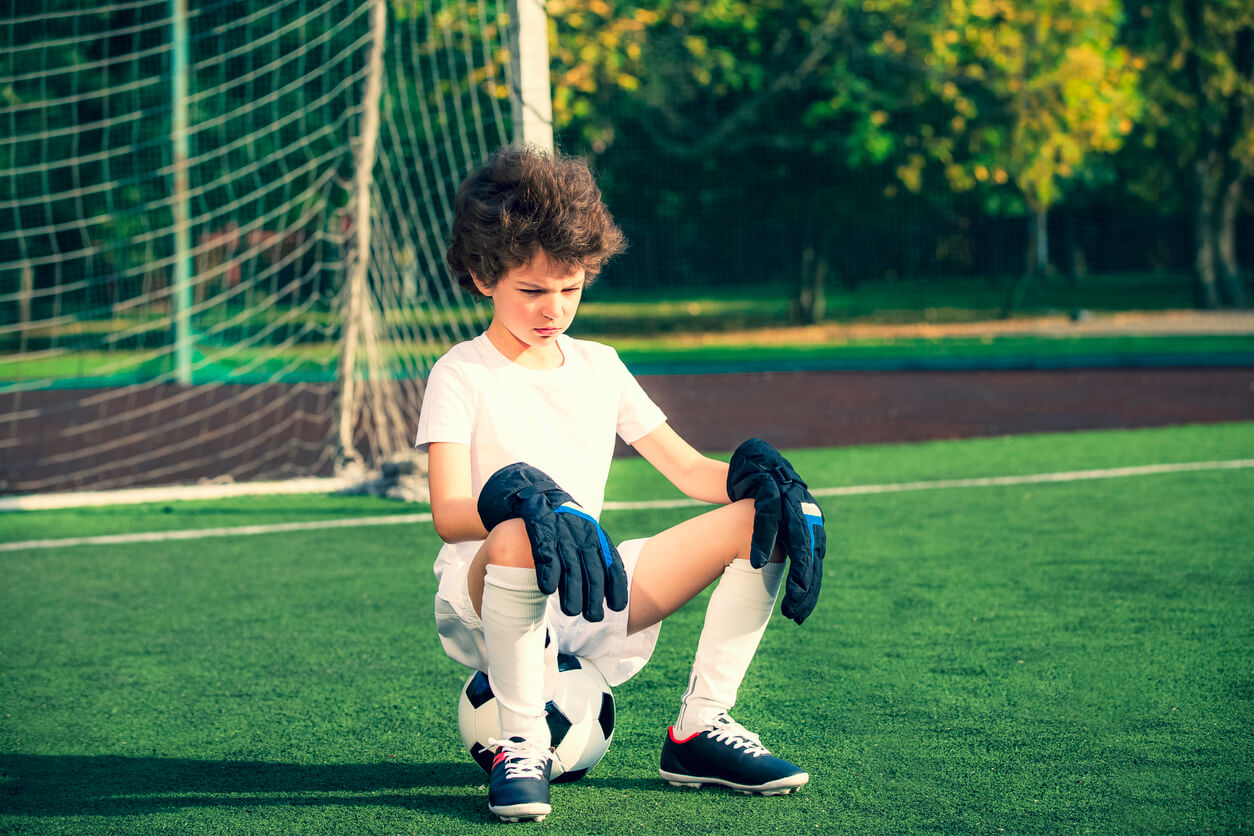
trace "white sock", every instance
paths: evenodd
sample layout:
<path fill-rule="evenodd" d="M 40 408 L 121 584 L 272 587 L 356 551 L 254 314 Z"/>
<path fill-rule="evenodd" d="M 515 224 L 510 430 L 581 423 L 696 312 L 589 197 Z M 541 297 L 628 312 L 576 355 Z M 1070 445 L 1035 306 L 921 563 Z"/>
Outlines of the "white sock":
<path fill-rule="evenodd" d="M 753 569 L 748 560 L 736 559 L 728 566 L 711 595 L 690 678 L 675 727 L 676 736 L 684 738 L 710 726 L 715 716 L 731 709 L 735 702 L 738 689 L 753 658 L 772 613 L 786 567 L 785 563 L 769 563 L 761 570 Z"/>
<path fill-rule="evenodd" d="M 486 568 L 485 585 L 482 604 L 482 621 L 489 662 L 488 676 L 498 704 L 502 739 L 520 737 L 546 750 L 550 744 L 550 733 L 545 719 L 546 617 L 547 596 L 538 589 L 535 569 L 504 567 L 489 564 Z"/>

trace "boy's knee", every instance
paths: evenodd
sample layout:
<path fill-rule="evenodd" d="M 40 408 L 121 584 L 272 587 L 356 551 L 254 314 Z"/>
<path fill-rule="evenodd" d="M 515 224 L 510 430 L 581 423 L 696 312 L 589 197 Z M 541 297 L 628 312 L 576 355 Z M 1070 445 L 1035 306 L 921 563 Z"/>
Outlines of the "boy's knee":
<path fill-rule="evenodd" d="M 736 523 L 746 543 L 750 540 L 752 536 L 755 517 L 755 501 L 751 499 L 742 499 L 732 503 L 731 507 L 738 515 Z M 773 563 L 783 562 L 786 558 L 777 538 L 769 559 Z M 747 558 L 750 552 L 746 546 L 743 556 Z"/>
<path fill-rule="evenodd" d="M 741 528 L 747 531 L 751 531 L 755 513 L 755 503 L 753 499 L 742 499 L 732 503 L 729 507 L 737 516 L 737 525 Z"/>
<path fill-rule="evenodd" d="M 524 522 L 520 519 L 510 519 L 499 524 L 490 532 L 485 542 L 488 563 L 494 565 L 521 568 L 530 568 L 534 566 L 534 560 L 529 539 Z"/>

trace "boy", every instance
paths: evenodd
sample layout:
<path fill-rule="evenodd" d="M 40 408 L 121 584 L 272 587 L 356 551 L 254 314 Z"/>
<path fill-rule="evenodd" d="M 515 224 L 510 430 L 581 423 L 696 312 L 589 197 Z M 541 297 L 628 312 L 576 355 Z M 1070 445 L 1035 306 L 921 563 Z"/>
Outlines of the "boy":
<path fill-rule="evenodd" d="M 729 464 L 699 454 L 674 432 L 610 347 L 565 336 L 586 285 L 624 244 L 585 162 L 517 146 L 496 151 L 459 189 L 446 261 L 462 286 L 492 301 L 494 315 L 485 334 L 453 347 L 431 370 L 420 416 L 416 445 L 428 451 L 433 524 L 445 543 L 435 562 L 439 586 L 435 603 L 437 630 L 451 659 L 487 672 L 498 702 L 502 732 L 490 777 L 489 810 L 504 820 L 541 819 L 550 812 L 549 769 L 552 757 L 544 710 L 559 650 L 589 659 L 614 687 L 641 670 L 654 648 L 661 621 L 716 580 L 687 688 L 662 748 L 660 775 L 675 785 L 716 784 L 751 793 L 783 794 L 809 781 L 803 769 L 769 754 L 756 737 L 727 714 L 769 620 L 785 571 L 788 577 L 782 612 L 800 624 L 817 602 L 826 540 L 821 512 L 792 467 L 769 445 L 757 438 L 740 445 Z M 720 506 L 649 538 L 615 545 L 598 523 L 616 432 L 688 496 Z"/>

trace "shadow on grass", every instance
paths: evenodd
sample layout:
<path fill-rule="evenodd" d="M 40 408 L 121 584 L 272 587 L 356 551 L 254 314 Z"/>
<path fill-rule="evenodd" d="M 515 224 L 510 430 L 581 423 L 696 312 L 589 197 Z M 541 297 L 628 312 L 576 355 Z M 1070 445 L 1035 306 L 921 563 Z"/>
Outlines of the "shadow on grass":
<path fill-rule="evenodd" d="M 299 764 L 105 756 L 53 756 L 0 753 L 0 815 L 53 816 L 93 816 L 140 815 L 187 807 L 318 806 L 395 806 L 471 822 L 489 821 L 483 792 L 459 793 L 456 789 L 485 785 L 485 774 L 473 763 L 303 765 Z"/>

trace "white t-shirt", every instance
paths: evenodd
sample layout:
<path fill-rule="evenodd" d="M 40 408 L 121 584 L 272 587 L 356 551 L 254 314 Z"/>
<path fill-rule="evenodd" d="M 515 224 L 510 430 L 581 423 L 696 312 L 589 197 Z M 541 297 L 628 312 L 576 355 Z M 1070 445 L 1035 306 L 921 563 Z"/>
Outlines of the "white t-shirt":
<path fill-rule="evenodd" d="M 667 420 L 639 385 L 612 347 L 559 334 L 556 340 L 564 358 L 563 366 L 547 370 L 528 369 L 511 362 L 483 335 L 452 347 L 431 369 L 423 399 L 416 440 L 417 448 L 424 451 L 431 442 L 454 442 L 470 449 L 472 494 L 477 497 L 487 479 L 503 466 L 522 461 L 545 472 L 592 516 L 599 518 L 617 433 L 630 445 Z M 434 572 L 440 578 L 450 566 L 466 564 L 478 550 L 482 541 L 445 544 L 437 558 Z"/>

